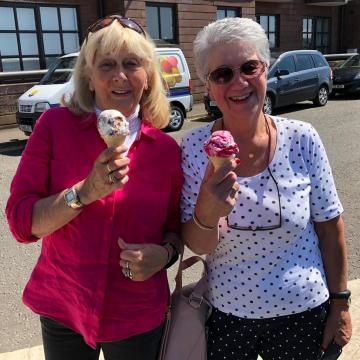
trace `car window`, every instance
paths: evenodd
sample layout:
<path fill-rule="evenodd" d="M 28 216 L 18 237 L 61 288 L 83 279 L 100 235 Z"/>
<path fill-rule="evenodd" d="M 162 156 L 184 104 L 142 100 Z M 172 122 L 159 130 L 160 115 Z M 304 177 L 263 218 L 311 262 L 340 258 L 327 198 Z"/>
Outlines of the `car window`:
<path fill-rule="evenodd" d="M 347 60 L 342 66 L 342 68 L 356 67 L 360 67 L 360 56 L 358 55 L 356 56 L 354 56 Z"/>
<path fill-rule="evenodd" d="M 311 56 L 307 54 L 298 54 L 300 55 L 296 55 L 297 62 L 296 69 L 298 71 L 300 71 L 310 69 L 314 67 L 314 65 Z"/>
<path fill-rule="evenodd" d="M 323 59 L 320 55 L 314 54 L 312 56 L 316 67 L 319 67 L 328 66 L 328 65 L 325 59 Z"/>
<path fill-rule="evenodd" d="M 276 70 L 288 70 L 290 74 L 291 73 L 295 72 L 295 65 L 294 61 L 293 56 L 287 56 L 279 61 L 279 62 L 276 66 Z"/>
<path fill-rule="evenodd" d="M 61 84 L 65 83 L 69 81 L 71 77 L 76 63 L 77 57 L 57 58 L 50 66 L 48 71 L 40 81 L 39 83 L 40 85 L 57 84 Z"/>
<path fill-rule="evenodd" d="M 335 68 L 341 67 L 346 61 L 348 59 L 327 59 L 327 61 L 329 65 L 332 69 Z"/>

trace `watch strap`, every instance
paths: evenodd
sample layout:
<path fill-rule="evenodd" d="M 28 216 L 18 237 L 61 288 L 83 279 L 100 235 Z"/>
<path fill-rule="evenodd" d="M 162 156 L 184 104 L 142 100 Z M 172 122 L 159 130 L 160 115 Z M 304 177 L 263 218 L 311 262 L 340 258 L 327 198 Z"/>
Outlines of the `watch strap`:
<path fill-rule="evenodd" d="M 347 299 L 330 299 L 330 304 L 333 305 L 341 307 L 345 307 L 349 308 L 351 303 L 351 298 Z"/>
<path fill-rule="evenodd" d="M 348 300 L 351 296 L 351 291 L 347 289 L 346 290 L 339 292 L 330 292 L 330 297 L 329 295 L 330 300 L 335 299 L 341 299 Z"/>
<path fill-rule="evenodd" d="M 173 250 L 173 256 L 169 259 L 168 260 L 167 264 L 165 265 L 165 269 L 169 268 L 170 267 L 178 260 L 179 256 L 178 250 L 177 249 L 175 245 L 170 242 L 168 242 L 162 245 L 167 249 L 169 255 L 169 249 L 167 248 L 166 247 L 167 246 L 171 247 Z"/>

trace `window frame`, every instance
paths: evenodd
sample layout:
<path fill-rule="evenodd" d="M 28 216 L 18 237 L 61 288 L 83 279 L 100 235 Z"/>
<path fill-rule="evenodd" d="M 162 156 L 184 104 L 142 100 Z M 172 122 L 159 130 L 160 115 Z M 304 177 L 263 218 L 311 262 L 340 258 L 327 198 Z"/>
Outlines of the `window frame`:
<path fill-rule="evenodd" d="M 256 15 L 256 20 L 260 25 L 260 17 L 265 17 L 267 18 L 267 22 L 269 25 L 269 19 L 270 17 L 274 17 L 275 21 L 275 30 L 274 32 L 269 30 L 269 26 L 268 24 L 268 29 L 264 29 L 265 32 L 269 40 L 270 40 L 269 34 L 274 34 L 275 36 L 275 45 L 274 47 L 270 47 L 271 50 L 278 49 L 280 46 L 280 14 L 269 14 L 261 13 Z"/>
<path fill-rule="evenodd" d="M 305 33 L 306 35 L 311 33 L 312 37 L 312 42 L 309 46 L 303 48 L 307 49 L 312 49 L 317 50 L 323 53 L 329 53 L 331 48 L 331 17 L 319 16 L 304 16 L 302 19 L 303 23 L 302 40 Z M 312 22 L 312 28 L 310 33 L 308 29 L 304 33 L 304 19 L 308 22 L 311 18 Z M 321 20 L 322 26 L 323 28 L 324 20 L 328 21 L 328 29 L 329 30 L 325 31 L 321 28 L 318 32 L 318 20 Z M 327 35 L 328 41 L 328 45 L 323 45 L 323 39 L 325 34 Z M 321 39 L 321 44 L 317 44 L 317 35 L 320 35 Z M 303 45 L 304 47 L 304 42 Z"/>
<path fill-rule="evenodd" d="M 63 35 L 68 33 L 73 34 L 77 34 L 79 46 L 81 45 L 81 33 L 79 17 L 79 11 L 78 6 L 66 4 L 45 4 L 39 3 L 35 4 L 27 3 L 0 3 L 0 7 L 11 8 L 14 16 L 15 28 L 14 30 L 0 30 L 0 34 L 15 34 L 17 42 L 18 51 L 18 55 L 2 55 L 0 51 L 0 71 L 3 71 L 2 63 L 3 59 L 19 59 L 20 71 L 24 71 L 24 59 L 37 57 L 39 60 L 39 69 L 47 69 L 46 60 L 47 57 L 53 57 L 55 58 L 59 56 L 65 55 Z M 42 27 L 40 9 L 44 7 L 55 8 L 57 12 L 59 26 L 59 30 L 47 30 L 43 31 Z M 33 9 L 34 14 L 35 30 L 21 30 L 19 27 L 19 21 L 16 9 Z M 43 35 L 47 33 L 54 33 L 59 34 L 60 38 L 61 53 L 57 54 L 46 54 L 44 46 Z M 21 45 L 20 34 L 35 34 L 37 41 L 37 55 L 23 55 Z M 76 11 L 77 30 L 62 30 L 61 8 L 70 8 Z"/>
<path fill-rule="evenodd" d="M 242 17 L 242 8 L 234 7 L 222 6 L 218 6 L 216 12 L 216 20 L 223 19 L 218 17 L 218 11 L 221 10 L 225 11 L 225 17 L 223 18 L 227 18 L 227 11 L 235 11 L 235 17 Z"/>
<path fill-rule="evenodd" d="M 146 2 L 145 5 L 145 12 L 146 14 L 147 7 L 155 7 L 157 10 L 157 27 L 159 35 L 158 39 L 155 38 L 149 33 L 153 40 L 157 43 L 159 42 L 171 44 L 178 44 L 178 36 L 177 15 L 177 7 L 175 3 L 164 3 L 150 2 Z M 173 39 L 170 40 L 161 38 L 161 24 L 160 9 L 162 8 L 170 8 L 172 11 L 172 18 L 173 30 L 172 28 L 173 34 Z M 146 15 L 146 20 L 148 24 L 147 14 Z"/>

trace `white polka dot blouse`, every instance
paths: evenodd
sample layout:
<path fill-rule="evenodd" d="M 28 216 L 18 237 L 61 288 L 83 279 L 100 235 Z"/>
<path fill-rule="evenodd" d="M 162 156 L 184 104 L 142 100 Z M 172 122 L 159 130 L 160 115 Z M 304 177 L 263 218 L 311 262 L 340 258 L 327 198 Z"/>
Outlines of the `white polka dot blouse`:
<path fill-rule="evenodd" d="M 245 318 L 269 318 L 298 313 L 315 307 L 326 301 L 329 295 L 317 237 L 312 222 L 322 222 L 333 218 L 341 214 L 343 209 L 339 200 L 325 149 L 318 134 L 311 124 L 272 116 L 277 129 L 277 140 L 275 154 L 267 169 L 257 175 L 250 177 L 238 177 L 240 188 L 238 200 L 234 208 L 227 218 L 221 218 L 219 224 L 219 243 L 215 251 L 207 256 L 208 273 L 208 299 L 218 310 Z M 182 163 L 185 179 L 181 199 L 182 222 L 188 221 L 192 216 L 200 186 L 208 161 L 207 156 L 203 150 L 203 142 L 209 138 L 213 122 L 203 127 L 193 130 L 182 140 Z"/>

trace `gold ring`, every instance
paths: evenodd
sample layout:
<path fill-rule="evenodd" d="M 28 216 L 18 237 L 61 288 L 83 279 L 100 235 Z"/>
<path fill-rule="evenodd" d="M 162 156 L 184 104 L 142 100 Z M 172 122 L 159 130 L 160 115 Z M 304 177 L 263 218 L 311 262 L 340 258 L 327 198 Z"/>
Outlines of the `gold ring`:
<path fill-rule="evenodd" d="M 114 184 L 117 180 L 117 178 L 111 173 L 107 175 L 108 179 L 110 184 Z"/>
<path fill-rule="evenodd" d="M 106 167 L 109 173 L 113 172 L 112 171 L 109 165 L 109 163 L 106 163 Z"/>
<path fill-rule="evenodd" d="M 131 270 L 132 269 L 126 269 L 124 273 L 124 276 L 130 279 L 131 281 L 133 278 L 133 274 Z"/>
<path fill-rule="evenodd" d="M 235 197 L 238 192 L 238 190 L 234 188 L 231 188 L 229 195 L 231 198 L 235 198 Z"/>

